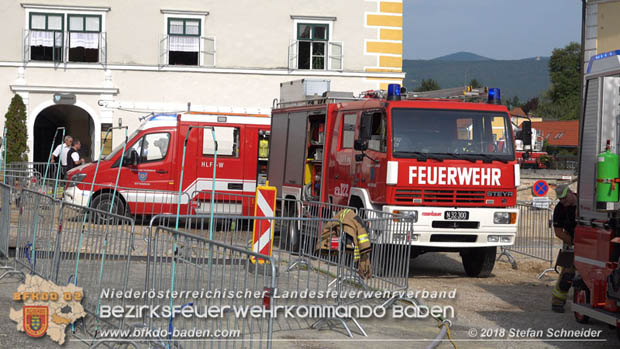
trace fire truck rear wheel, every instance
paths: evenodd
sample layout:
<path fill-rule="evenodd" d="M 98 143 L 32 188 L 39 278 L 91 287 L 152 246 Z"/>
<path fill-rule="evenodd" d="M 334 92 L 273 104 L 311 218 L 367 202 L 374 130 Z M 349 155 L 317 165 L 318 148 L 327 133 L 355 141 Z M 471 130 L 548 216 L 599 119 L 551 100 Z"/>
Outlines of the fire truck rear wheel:
<path fill-rule="evenodd" d="M 296 222 L 291 220 L 292 221 L 285 221 L 281 222 L 280 235 L 280 247 L 285 250 L 293 252 L 299 252 L 299 244 L 300 236 L 298 228 Z M 293 205 L 288 205 L 290 206 L 284 208 L 284 217 L 296 217 L 295 208 Z"/>
<path fill-rule="evenodd" d="M 470 248 L 462 250 L 460 253 L 466 274 L 470 277 L 486 278 L 490 275 L 495 263 L 496 251 L 496 247 L 480 247 L 478 248 Z"/>
<path fill-rule="evenodd" d="M 573 304 L 579 304 L 588 305 L 590 301 L 590 292 L 588 288 L 581 278 L 577 278 L 573 284 Z M 574 312 L 575 319 L 578 323 L 585 324 L 589 322 L 589 317 L 578 312 Z"/>

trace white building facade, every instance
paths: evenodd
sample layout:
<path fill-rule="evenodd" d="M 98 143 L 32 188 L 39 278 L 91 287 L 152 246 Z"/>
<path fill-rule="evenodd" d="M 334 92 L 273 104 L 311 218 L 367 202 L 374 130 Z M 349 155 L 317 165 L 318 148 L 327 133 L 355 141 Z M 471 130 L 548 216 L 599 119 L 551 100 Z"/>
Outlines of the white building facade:
<path fill-rule="evenodd" d="M 104 132 L 121 120 L 132 132 L 140 123 L 141 118 L 152 113 L 186 111 L 189 103 L 192 111 L 228 110 L 232 107 L 268 113 L 279 93 L 280 83 L 305 78 L 331 80 L 331 90 L 355 92 L 384 88 L 390 83 L 401 83 L 404 76 L 402 72 L 402 0 L 349 0 L 345 1 L 313 0 L 304 2 L 284 0 L 244 0 L 228 1 L 206 0 L 37 0 L 26 1 L 9 0 L 0 2 L 0 41 L 4 44 L 0 54 L 0 85 L 7 86 L 0 91 L 0 107 L 8 106 L 15 93 L 22 97 L 27 108 L 29 161 L 46 161 L 56 128 L 65 126 L 67 133 L 82 140 L 84 156 L 90 159 L 98 158 Z M 108 149 L 124 140 L 124 134 L 114 131 Z M 5 119 L 0 117 L 0 127 Z"/>

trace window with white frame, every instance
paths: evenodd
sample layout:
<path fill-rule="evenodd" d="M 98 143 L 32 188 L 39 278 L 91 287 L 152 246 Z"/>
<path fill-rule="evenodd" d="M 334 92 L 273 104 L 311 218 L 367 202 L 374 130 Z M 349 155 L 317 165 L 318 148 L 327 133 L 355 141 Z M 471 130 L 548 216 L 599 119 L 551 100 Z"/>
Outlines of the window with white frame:
<path fill-rule="evenodd" d="M 74 62 L 99 62 L 99 53 L 101 33 L 101 16 L 95 15 L 80 15 L 68 14 L 69 48 L 69 61 Z"/>
<path fill-rule="evenodd" d="M 291 16 L 294 21 L 294 39 L 289 47 L 288 58 L 288 65 L 290 70 L 298 69 L 309 70 L 332 70 L 343 71 L 343 43 L 330 40 L 331 39 L 335 17 L 325 17 L 325 20 L 320 20 L 308 18 L 303 18 L 306 16 Z"/>
<path fill-rule="evenodd" d="M 298 43 L 297 62 L 298 60 L 297 69 L 323 70 L 327 69 L 327 48 L 329 36 L 329 24 L 297 23 L 297 39 Z"/>
<path fill-rule="evenodd" d="M 64 15 L 55 13 L 36 13 L 32 12 L 29 17 L 29 41 L 27 45 L 30 49 L 30 59 L 42 61 L 53 61 L 55 62 L 63 60 L 64 24 Z"/>
<path fill-rule="evenodd" d="M 167 29 L 169 43 L 168 52 L 168 64 L 173 65 L 200 65 L 200 56 L 201 22 L 199 19 L 177 18 L 168 18 Z"/>
<path fill-rule="evenodd" d="M 68 10 L 64 11 L 41 12 L 35 11 L 27 12 L 27 21 L 23 39 L 24 61 L 51 61 L 56 63 L 77 62 L 106 63 L 106 36 L 104 30 L 104 16 L 103 11 L 79 13 Z"/>

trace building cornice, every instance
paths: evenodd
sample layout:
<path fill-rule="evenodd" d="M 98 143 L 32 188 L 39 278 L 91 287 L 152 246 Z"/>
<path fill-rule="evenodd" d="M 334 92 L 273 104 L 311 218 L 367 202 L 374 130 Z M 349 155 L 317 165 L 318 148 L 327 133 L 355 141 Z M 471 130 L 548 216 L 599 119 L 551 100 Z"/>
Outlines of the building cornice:
<path fill-rule="evenodd" d="M 62 10 L 85 11 L 109 12 L 111 9 L 110 7 L 94 6 L 85 6 L 63 5 L 36 4 L 22 3 L 21 6 L 27 9 L 37 9 L 58 10 Z"/>
<path fill-rule="evenodd" d="M 20 92 L 39 93 L 64 93 L 87 94 L 111 94 L 115 95 L 119 93 L 119 89 L 117 88 L 86 87 L 66 86 L 42 86 L 20 85 L 10 85 L 11 90 L 16 93 Z"/>
<path fill-rule="evenodd" d="M 162 9 L 159 11 L 163 14 L 184 15 L 199 15 L 206 16 L 210 15 L 208 11 L 190 10 L 186 10 L 166 9 Z"/>
<path fill-rule="evenodd" d="M 65 63 L 58 65 L 53 63 L 37 62 L 30 62 L 25 65 L 21 62 L 12 62 L 0 61 L 0 67 L 35 68 L 64 69 L 108 70 L 117 71 L 138 71 L 187 72 L 204 73 L 227 74 L 241 74 L 254 75 L 277 76 L 308 77 L 351 77 L 372 78 L 401 79 L 405 78 L 405 72 L 374 72 L 352 71 L 327 71 L 305 70 L 289 70 L 285 68 L 262 69 L 242 68 L 190 67 L 192 66 L 170 66 L 109 64 L 105 65 L 99 64 Z"/>
<path fill-rule="evenodd" d="M 317 16 L 297 15 L 291 15 L 290 18 L 294 20 L 307 20 L 326 21 L 336 21 L 338 17 L 330 16 Z"/>

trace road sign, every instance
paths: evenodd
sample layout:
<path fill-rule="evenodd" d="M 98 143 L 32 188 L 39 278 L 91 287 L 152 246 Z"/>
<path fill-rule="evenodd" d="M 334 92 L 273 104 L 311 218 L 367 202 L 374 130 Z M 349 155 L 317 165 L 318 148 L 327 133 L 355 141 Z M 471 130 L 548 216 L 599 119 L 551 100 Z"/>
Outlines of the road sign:
<path fill-rule="evenodd" d="M 268 256 L 272 256 L 273 232 L 273 228 L 274 224 L 273 220 L 276 204 L 276 197 L 277 191 L 276 187 L 266 185 L 264 186 L 258 186 L 256 191 L 255 210 L 255 217 L 265 217 L 266 219 L 254 219 L 253 236 L 253 252 Z M 259 259 L 259 263 L 263 264 L 265 260 Z M 251 262 L 255 263 L 255 259 L 251 258 Z"/>
<path fill-rule="evenodd" d="M 548 197 L 533 197 L 532 200 L 532 206 L 536 208 L 543 209 L 549 209 L 550 207 L 551 202 Z"/>
<path fill-rule="evenodd" d="M 532 188 L 533 194 L 535 196 L 540 197 L 544 196 L 548 193 L 549 187 L 548 183 L 543 180 L 539 180 L 534 183 L 534 184 Z"/>

